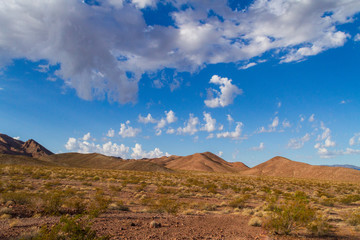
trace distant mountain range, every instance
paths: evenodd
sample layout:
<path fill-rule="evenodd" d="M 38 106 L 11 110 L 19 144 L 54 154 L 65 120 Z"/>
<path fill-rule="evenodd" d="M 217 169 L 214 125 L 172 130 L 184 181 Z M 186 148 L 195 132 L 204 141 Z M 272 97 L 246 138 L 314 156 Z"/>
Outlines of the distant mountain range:
<path fill-rule="evenodd" d="M 333 165 L 324 165 L 322 166 L 337 167 L 341 167 L 353 169 L 358 170 L 360 170 L 360 167 L 352 165 L 346 164 L 343 165 L 337 164 Z"/>
<path fill-rule="evenodd" d="M 227 173 L 232 173 L 249 176 L 267 176 L 295 178 L 346 181 L 353 181 L 360 182 L 360 171 L 347 167 L 351 165 L 325 166 L 317 166 L 295 161 L 279 156 L 273 158 L 252 168 L 251 168 L 240 162 L 228 162 L 211 152 L 197 153 L 187 156 L 174 156 L 149 159 L 142 159 L 138 160 L 132 159 L 126 160 L 116 157 L 107 156 L 96 153 L 85 154 L 79 153 L 70 153 L 54 154 L 32 139 L 24 142 L 12 138 L 4 134 L 0 134 L 0 164 L 34 165 L 47 166 L 60 166 L 67 167 L 88 168 L 109 169 L 143 171 L 158 172 L 193 171 Z"/>

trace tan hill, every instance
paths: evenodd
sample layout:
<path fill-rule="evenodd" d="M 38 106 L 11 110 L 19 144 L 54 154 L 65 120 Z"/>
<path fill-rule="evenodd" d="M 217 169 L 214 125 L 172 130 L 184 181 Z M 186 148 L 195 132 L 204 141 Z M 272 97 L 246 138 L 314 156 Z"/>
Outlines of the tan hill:
<path fill-rule="evenodd" d="M 57 164 L 50 162 L 42 160 L 24 155 L 20 155 L 4 154 L 0 154 L 0 164 L 3 165 L 22 165 L 41 166 L 57 166 Z"/>
<path fill-rule="evenodd" d="M 141 160 L 124 160 L 120 158 L 116 157 L 106 156 L 101 154 L 95 153 L 84 154 L 80 153 L 64 153 L 62 154 L 56 154 L 48 157 L 48 160 L 60 166 L 72 167 L 87 168 L 107 169 L 126 170 L 140 171 L 161 172 L 170 172 L 170 170 L 161 165 Z"/>
<path fill-rule="evenodd" d="M 38 158 L 40 159 L 44 159 L 48 156 L 53 155 L 53 153 L 32 139 L 29 140 L 24 143 L 23 141 L 17 140 L 4 134 L 0 134 L 0 154 L 20 155 Z"/>
<path fill-rule="evenodd" d="M 206 152 L 204 153 L 196 153 L 192 155 L 181 157 L 183 156 L 175 156 L 165 157 L 153 159 L 148 159 L 148 161 L 162 165 L 167 168 L 175 170 L 197 171 L 210 172 L 217 172 L 230 173 L 242 171 L 248 169 L 246 165 L 242 163 L 230 163 L 210 152 Z"/>
<path fill-rule="evenodd" d="M 242 172 L 240 173 L 245 175 L 266 176 L 284 177 L 299 178 L 314 179 L 325 180 L 352 181 L 360 182 L 360 171 L 341 167 L 334 167 L 322 166 L 310 165 L 305 163 L 293 161 L 283 157 L 277 156 L 248 170 Z"/>

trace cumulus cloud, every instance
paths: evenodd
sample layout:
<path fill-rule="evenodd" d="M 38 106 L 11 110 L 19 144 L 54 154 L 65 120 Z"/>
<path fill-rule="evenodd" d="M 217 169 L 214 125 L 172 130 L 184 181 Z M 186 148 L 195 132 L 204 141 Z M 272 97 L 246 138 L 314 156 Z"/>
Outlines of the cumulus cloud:
<path fill-rule="evenodd" d="M 224 152 L 220 151 L 216 154 L 220 157 L 222 157 L 223 153 Z"/>
<path fill-rule="evenodd" d="M 18 135 L 17 137 L 12 137 L 16 140 L 20 140 L 20 137 Z"/>
<path fill-rule="evenodd" d="M 123 144 L 119 145 L 110 141 L 101 145 L 100 144 L 96 144 L 93 142 L 89 142 L 82 139 L 78 139 L 71 137 L 70 137 L 65 145 L 65 148 L 70 151 L 73 151 L 83 153 L 90 153 L 95 152 L 110 156 L 115 156 L 123 158 L 126 158 L 129 151 L 129 147 L 127 147 Z"/>
<path fill-rule="evenodd" d="M 157 122 L 152 116 L 149 112 L 148 115 L 146 117 L 142 117 L 140 114 L 138 117 L 138 121 L 141 123 L 147 124 L 148 123 L 155 123 Z"/>
<path fill-rule="evenodd" d="M 360 133 L 355 133 L 354 136 L 349 139 L 349 145 L 352 146 L 356 145 L 360 145 Z"/>
<path fill-rule="evenodd" d="M 321 158 L 333 158 L 337 156 L 350 155 L 355 155 L 360 154 L 360 150 L 357 149 L 347 148 L 344 150 L 337 150 L 331 151 L 324 147 L 320 147 L 319 149 L 318 147 L 318 154 L 319 154 Z"/>
<path fill-rule="evenodd" d="M 85 141 L 87 141 L 91 139 L 91 135 L 89 131 L 88 133 L 84 135 L 82 139 Z"/>
<path fill-rule="evenodd" d="M 171 110 L 169 112 L 165 111 L 166 119 L 168 124 L 169 124 L 173 123 L 177 121 L 177 117 L 176 117 L 174 112 Z"/>
<path fill-rule="evenodd" d="M 91 142 L 83 140 L 82 138 L 78 139 L 70 137 L 64 147 L 69 151 L 84 153 L 90 153 L 94 152 L 102 154 L 109 156 L 113 156 L 120 157 L 125 159 L 132 158 L 138 159 L 143 158 L 156 158 L 164 156 L 171 156 L 167 152 L 163 153 L 159 148 L 155 148 L 154 150 L 150 151 L 146 151 L 142 149 L 142 145 L 137 143 L 131 148 L 122 144 L 117 144 L 110 141 L 102 144 L 96 144 L 95 142 Z"/>
<path fill-rule="evenodd" d="M 303 147 L 305 143 L 309 141 L 311 136 L 310 135 L 309 133 L 306 133 L 303 137 L 299 138 L 293 138 L 289 140 L 287 147 L 293 149 L 299 149 Z"/>
<path fill-rule="evenodd" d="M 359 33 L 355 35 L 354 40 L 355 41 L 360 41 L 360 34 Z"/>
<path fill-rule="evenodd" d="M 130 121 L 125 122 L 127 123 L 121 123 L 120 130 L 118 134 L 123 138 L 127 138 L 136 137 L 137 134 L 141 132 L 141 129 L 131 127 L 129 124 L 130 124 Z"/>
<path fill-rule="evenodd" d="M 182 129 L 180 126 L 177 130 L 177 133 L 180 134 L 185 134 L 194 135 L 197 131 L 198 133 L 198 129 L 197 127 L 199 123 L 199 119 L 192 114 L 189 114 L 189 118 L 188 121 L 183 125 L 185 125 Z"/>
<path fill-rule="evenodd" d="M 113 129 L 109 129 L 106 135 L 108 137 L 114 137 L 115 135 L 115 131 Z"/>
<path fill-rule="evenodd" d="M 225 132 L 218 133 L 216 134 L 217 138 L 227 138 L 236 139 L 240 139 L 240 137 L 242 133 L 243 123 L 241 122 L 237 122 L 236 125 L 235 130 L 232 132 L 227 131 Z"/>
<path fill-rule="evenodd" d="M 236 96 L 241 94 L 243 93 L 242 89 L 240 89 L 235 85 L 232 84 L 232 80 L 227 78 L 222 78 L 217 75 L 213 75 L 211 79 L 210 78 L 210 83 L 217 84 L 215 85 L 220 85 L 220 91 L 213 89 L 210 90 L 210 96 L 208 96 L 208 99 L 204 101 L 205 105 L 208 107 L 213 108 L 220 107 L 224 107 L 230 104 L 232 104 Z M 215 93 L 215 97 L 213 96 Z"/>
<path fill-rule="evenodd" d="M 262 151 L 265 147 L 264 148 L 264 144 L 262 141 L 259 145 L 259 146 L 252 147 L 251 150 L 254 151 Z"/>
<path fill-rule="evenodd" d="M 209 132 L 214 132 L 212 131 L 216 130 L 216 119 L 212 118 L 211 114 L 209 113 L 204 112 L 203 114 L 204 116 L 203 120 L 204 118 L 205 123 L 201 129 L 201 130 Z"/>
<path fill-rule="evenodd" d="M 167 153 L 163 153 L 159 148 L 155 148 L 154 150 L 147 152 L 142 149 L 142 145 L 137 143 L 136 142 L 135 147 L 131 148 L 132 150 L 131 157 L 136 159 L 149 158 L 158 158 L 164 156 L 170 156 L 170 154 L 166 152 Z"/>
<path fill-rule="evenodd" d="M 11 60 L 24 58 L 34 61 L 45 59 L 51 65 L 60 65 L 55 75 L 63 80 L 68 87 L 73 88 L 82 99 L 105 98 L 123 103 L 136 101 L 139 81 L 144 73 L 157 71 L 167 68 L 193 72 L 209 64 L 247 61 L 275 49 L 272 55 L 284 62 L 299 61 L 328 49 L 342 46 L 349 37 L 345 31 L 336 29 L 338 25 L 351 22 L 360 9 L 360 2 L 355 0 L 304 1 L 292 0 L 255 0 L 244 10 L 231 9 L 226 1 L 169 0 L 165 2 L 177 10 L 166 14 L 172 18 L 173 24 L 169 26 L 147 25 L 141 9 L 150 7 L 156 15 L 156 5 L 160 0 L 99 0 L 95 6 L 82 1 L 64 1 L 60 0 L 46 1 L 36 0 L 32 1 L 13 0 L 0 3 L 0 21 L 2 25 L 0 32 L 0 66 L 11 64 Z M 221 106 L 220 101 L 214 100 L 210 105 Z M 210 10 L 214 11 L 218 17 L 208 14 Z"/>
<path fill-rule="evenodd" d="M 273 120 L 271 124 L 266 128 L 263 126 L 259 128 L 256 132 L 257 133 L 273 132 L 275 132 L 277 127 L 278 127 L 279 123 L 279 119 L 277 115 Z"/>
<path fill-rule="evenodd" d="M 314 146 L 314 148 L 318 150 L 318 154 L 323 158 L 327 158 L 332 157 L 336 155 L 344 155 L 346 151 L 342 151 L 338 152 L 334 151 L 329 151 L 327 148 L 336 146 L 336 142 L 331 140 L 332 136 L 331 135 L 331 130 L 325 126 L 325 125 L 322 121 L 320 127 L 320 128 L 322 131 L 322 133 L 318 135 L 316 140 L 317 142 Z"/>

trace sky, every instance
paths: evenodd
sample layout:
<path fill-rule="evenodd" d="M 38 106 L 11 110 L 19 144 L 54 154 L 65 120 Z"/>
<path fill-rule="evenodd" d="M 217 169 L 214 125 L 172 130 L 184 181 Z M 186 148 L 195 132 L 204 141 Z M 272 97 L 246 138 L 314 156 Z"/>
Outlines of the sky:
<path fill-rule="evenodd" d="M 207 0 L 45 0 L 7 0 L 0 2 L 0 110 L 0 132 L 21 140 L 34 139 L 55 153 L 74 152 L 88 153 L 93 152 L 125 158 L 150 158 L 168 155 L 187 155 L 199 152 L 210 151 L 231 162 L 241 161 L 251 167 L 276 156 L 317 165 L 336 164 L 360 165 L 360 0 L 247 0 L 243 1 Z"/>

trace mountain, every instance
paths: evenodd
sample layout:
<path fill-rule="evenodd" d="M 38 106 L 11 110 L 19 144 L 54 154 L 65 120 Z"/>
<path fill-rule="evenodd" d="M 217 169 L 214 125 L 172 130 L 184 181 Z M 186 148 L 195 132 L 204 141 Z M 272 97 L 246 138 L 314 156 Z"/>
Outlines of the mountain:
<path fill-rule="evenodd" d="M 232 173 L 242 171 L 248 169 L 246 165 L 242 163 L 231 163 L 226 161 L 214 154 L 210 152 L 203 153 L 195 153 L 195 154 L 182 157 L 183 156 L 174 156 L 151 159 L 147 159 L 147 161 L 155 163 L 163 166 L 170 169 L 177 170 L 195 171 L 214 172 Z"/>
<path fill-rule="evenodd" d="M 336 167 L 320 166 L 310 165 L 305 163 L 293 161 L 283 157 L 278 156 L 273 158 L 250 169 L 240 172 L 244 175 L 267 176 L 283 177 L 300 178 L 313 179 L 326 180 L 349 181 L 360 181 L 360 172 L 357 170 L 340 167 Z"/>
<path fill-rule="evenodd" d="M 360 167 L 352 165 L 346 164 L 343 165 L 337 164 L 333 165 L 324 165 L 322 166 L 337 167 L 341 167 L 353 169 L 358 170 L 360 170 Z"/>
<path fill-rule="evenodd" d="M 48 156 L 53 155 L 53 153 L 35 141 L 35 140 L 31 139 L 25 142 L 21 141 L 0 133 L 0 154 L 20 155 L 32 157 L 40 159 L 44 159 Z"/>

